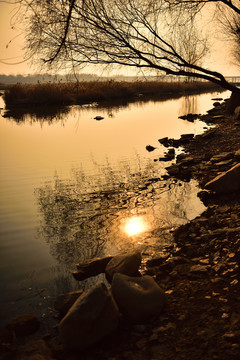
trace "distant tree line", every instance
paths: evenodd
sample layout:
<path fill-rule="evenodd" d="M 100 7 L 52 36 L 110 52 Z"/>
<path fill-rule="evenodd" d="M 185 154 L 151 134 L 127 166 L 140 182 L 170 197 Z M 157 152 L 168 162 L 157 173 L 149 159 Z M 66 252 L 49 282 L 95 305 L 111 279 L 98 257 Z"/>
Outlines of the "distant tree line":
<path fill-rule="evenodd" d="M 174 76 L 169 75 L 167 76 L 163 75 L 159 75 L 153 76 L 155 75 L 143 76 L 126 76 L 122 75 L 106 76 L 99 76 L 96 74 L 90 74 L 86 73 L 82 74 L 63 75 L 57 74 L 53 75 L 45 73 L 43 74 L 37 74 L 19 75 L 21 74 L 14 75 L 10 75 L 0 74 L 0 84 L 28 84 L 45 83 L 49 82 L 54 83 L 82 82 L 89 81 L 107 81 L 111 80 L 120 81 L 128 81 L 132 82 L 141 81 L 158 81 L 171 82 L 186 81 L 186 78 L 177 78 Z"/>
<path fill-rule="evenodd" d="M 88 74 L 68 75 L 63 75 L 57 74 L 53 75 L 45 73 L 46 74 L 33 74 L 23 75 L 19 74 L 15 75 L 10 75 L 0 74 L 0 84 L 14 84 L 18 83 L 25 84 L 36 83 L 41 82 L 39 83 L 54 82 L 62 82 L 83 81 L 94 81 L 98 79 L 97 75 Z"/>

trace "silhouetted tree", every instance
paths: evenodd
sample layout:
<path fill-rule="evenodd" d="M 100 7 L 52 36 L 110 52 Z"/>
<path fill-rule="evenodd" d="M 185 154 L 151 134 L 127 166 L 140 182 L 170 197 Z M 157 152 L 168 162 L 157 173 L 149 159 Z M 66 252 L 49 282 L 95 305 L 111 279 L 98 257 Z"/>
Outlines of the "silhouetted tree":
<path fill-rule="evenodd" d="M 230 11 L 238 16 L 240 9 L 239 1 L 220 1 L 210 0 L 206 1 L 150 0 L 40 0 L 33 1 L 29 0 L 21 0 L 20 3 L 24 10 L 24 14 L 27 24 L 26 32 L 27 50 L 30 54 L 33 54 L 45 64 L 57 66 L 70 65 L 79 68 L 87 64 L 124 66 L 145 69 L 155 70 L 159 72 L 172 75 L 196 78 L 210 81 L 233 92 L 240 97 L 240 90 L 235 86 L 227 81 L 221 73 L 210 70 L 202 65 L 202 60 L 208 49 L 206 40 L 197 21 L 197 16 L 206 5 L 214 3 L 222 11 Z"/>

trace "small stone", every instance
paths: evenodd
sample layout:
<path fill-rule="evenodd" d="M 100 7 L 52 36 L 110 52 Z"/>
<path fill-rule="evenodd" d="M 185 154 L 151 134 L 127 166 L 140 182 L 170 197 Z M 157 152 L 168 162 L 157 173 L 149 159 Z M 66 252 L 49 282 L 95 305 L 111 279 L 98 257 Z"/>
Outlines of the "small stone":
<path fill-rule="evenodd" d="M 150 342 L 157 341 L 158 339 L 158 335 L 155 333 L 151 335 L 149 339 Z"/>
<path fill-rule="evenodd" d="M 229 314 L 225 313 L 223 313 L 221 317 L 223 319 L 228 319 L 229 318 Z"/>
<path fill-rule="evenodd" d="M 172 176 L 177 176 L 179 174 L 180 170 L 178 165 L 173 165 L 166 167 L 166 171 L 167 170 L 169 175 Z"/>
<path fill-rule="evenodd" d="M 228 300 L 222 297 L 219 297 L 219 301 L 226 303 L 228 302 Z"/>
<path fill-rule="evenodd" d="M 234 153 L 235 158 L 238 160 L 240 160 L 240 149 L 238 150 Z"/>
<path fill-rule="evenodd" d="M 206 274 L 208 271 L 208 267 L 203 265 L 199 265 L 200 264 L 196 265 L 193 265 L 190 269 L 190 273 L 195 274 Z"/>
<path fill-rule="evenodd" d="M 146 148 L 147 151 L 150 152 L 154 151 L 154 150 L 157 148 L 150 145 L 147 145 Z"/>
<path fill-rule="evenodd" d="M 148 267 L 152 267 L 161 265 L 164 261 L 165 259 L 166 261 L 166 257 L 168 257 L 168 255 L 166 256 L 162 256 L 153 258 L 148 260 L 146 263 L 146 264 Z"/>
<path fill-rule="evenodd" d="M 198 262 L 202 265 L 208 265 L 209 263 L 209 259 L 202 259 Z"/>
<path fill-rule="evenodd" d="M 231 333 L 226 333 L 221 337 L 224 338 L 226 340 L 231 340 L 235 338 L 235 334 L 230 332 Z"/>
<path fill-rule="evenodd" d="M 38 330 L 40 326 L 40 322 L 38 318 L 34 315 L 30 314 L 26 314 L 17 317 L 11 321 L 6 325 L 6 329 L 13 331 L 16 335 L 16 337 L 18 337 L 30 335 L 34 333 Z"/>
<path fill-rule="evenodd" d="M 222 162 L 222 161 L 231 159 L 233 157 L 233 153 L 231 152 L 226 152 L 219 154 L 212 157 L 210 160 L 212 163 L 217 163 Z"/>

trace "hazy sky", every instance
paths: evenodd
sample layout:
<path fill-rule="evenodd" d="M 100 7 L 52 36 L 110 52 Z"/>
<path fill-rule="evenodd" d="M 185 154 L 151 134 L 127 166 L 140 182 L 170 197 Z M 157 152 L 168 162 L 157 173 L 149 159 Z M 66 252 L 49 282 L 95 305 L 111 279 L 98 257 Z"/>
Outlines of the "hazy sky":
<path fill-rule="evenodd" d="M 11 24 L 11 19 L 14 14 L 14 6 L 6 2 L 3 2 L 0 0 L 0 74 L 24 74 L 33 73 L 34 69 L 30 67 L 29 62 L 20 63 L 24 60 L 23 59 L 24 52 L 22 49 L 24 45 L 24 40 L 22 35 L 18 36 L 21 31 L 21 24 L 17 24 L 17 29 L 12 29 Z M 208 61 L 207 66 L 212 70 L 221 72 L 225 75 L 240 75 L 240 69 L 229 63 L 227 47 L 227 43 L 220 43 L 217 50 L 215 50 L 212 56 Z M 86 67 L 83 72 L 88 72 Z"/>

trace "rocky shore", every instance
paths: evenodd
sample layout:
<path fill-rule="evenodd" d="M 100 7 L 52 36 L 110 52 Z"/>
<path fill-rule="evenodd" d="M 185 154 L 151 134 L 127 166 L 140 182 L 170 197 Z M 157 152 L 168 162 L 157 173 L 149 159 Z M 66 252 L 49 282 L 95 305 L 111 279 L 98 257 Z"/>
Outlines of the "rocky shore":
<path fill-rule="evenodd" d="M 226 102 L 216 102 L 214 108 L 200 118 L 208 124 L 214 126 L 201 135 L 183 137 L 176 142 L 171 139 L 160 140 L 168 149 L 180 145 L 184 147 L 186 153 L 177 157 L 176 163 L 168 167 L 169 175 L 187 181 L 191 178 L 197 179 L 203 190 L 198 194 L 207 208 L 203 214 L 174 231 L 175 245 L 166 249 L 166 255 L 149 260 L 146 264 L 144 275 L 151 275 L 166 294 L 166 305 L 160 314 L 141 324 L 121 319 L 116 330 L 99 342 L 82 351 L 71 351 L 64 349 L 56 331 L 55 336 L 47 335 L 40 339 L 27 336 L 36 330 L 39 325 L 37 319 L 30 318 L 25 320 L 31 330 L 25 331 L 24 337 L 19 338 L 16 330 L 17 326 L 13 324 L 1 333 L 1 359 L 64 359 L 69 360 L 82 359 L 86 360 L 97 359 L 119 360 L 123 359 L 144 360 L 166 359 L 171 360 L 214 360 L 236 360 L 240 358 L 240 279 L 239 275 L 240 251 L 240 191 L 236 189 L 217 192 L 206 190 L 205 185 L 238 164 L 240 157 L 240 119 L 237 115 L 226 115 Z"/>

